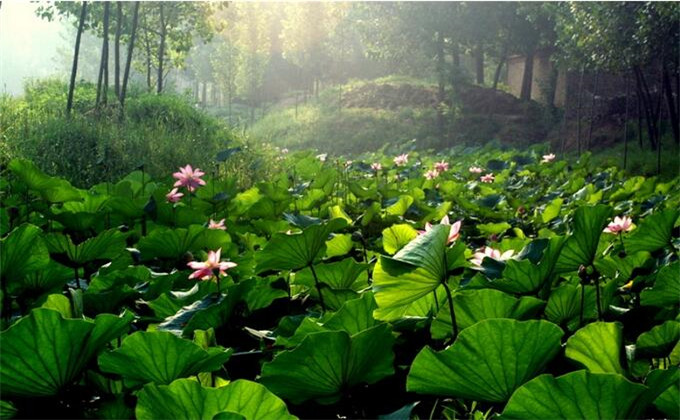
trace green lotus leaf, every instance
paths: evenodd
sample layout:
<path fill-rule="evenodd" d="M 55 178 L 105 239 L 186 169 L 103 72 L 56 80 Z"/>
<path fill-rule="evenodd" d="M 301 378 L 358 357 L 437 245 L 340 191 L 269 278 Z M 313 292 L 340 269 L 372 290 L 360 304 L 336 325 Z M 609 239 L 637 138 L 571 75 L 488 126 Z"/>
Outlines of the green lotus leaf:
<path fill-rule="evenodd" d="M 668 357 L 673 348 L 680 339 L 680 322 L 673 320 L 669 320 L 660 325 L 655 326 L 649 331 L 642 333 L 637 339 L 635 352 L 636 358 L 641 357 L 658 357 L 656 358 Z"/>
<path fill-rule="evenodd" d="M 599 240 L 603 230 L 607 224 L 612 213 L 612 209 L 608 206 L 604 205 L 597 205 L 580 207 L 574 212 L 574 228 L 573 232 L 566 240 L 556 264 L 556 268 L 557 272 L 565 272 L 577 270 L 580 265 L 588 266 L 593 263 L 595 258 Z"/>
<path fill-rule="evenodd" d="M 582 285 L 563 284 L 552 291 L 549 297 L 545 310 L 546 318 L 552 322 L 565 327 L 572 331 L 578 328 L 581 314 L 581 301 Z M 586 322 L 597 318 L 597 304 L 596 300 L 597 296 L 595 286 L 585 286 L 583 309 L 583 321 Z M 600 286 L 601 296 L 601 307 L 606 310 L 609 306 L 613 298 L 617 288 L 617 281 L 611 280 Z"/>
<path fill-rule="evenodd" d="M 566 357 L 581 364 L 591 372 L 596 373 L 613 373 L 624 374 L 625 371 L 621 364 L 621 360 L 623 348 L 623 326 L 619 323 L 596 322 L 587 325 L 579 330 L 567 340 L 565 353 Z"/>
<path fill-rule="evenodd" d="M 444 225 L 434 225 L 431 230 L 417 237 L 392 257 L 381 256 L 375 266 L 373 276 L 373 289 L 378 306 L 383 310 L 407 305 L 425 296 L 437 288 L 446 274 L 444 256 L 450 226 Z"/>
<path fill-rule="evenodd" d="M 417 230 L 410 225 L 406 224 L 396 224 L 382 230 L 382 240 L 383 248 L 388 254 L 393 255 L 415 238 L 418 234 Z"/>
<path fill-rule="evenodd" d="M 650 395 L 648 399 L 652 399 L 655 407 L 670 418 L 679 418 L 680 396 L 680 369 L 677 367 L 673 367 L 667 371 L 665 370 L 653 370 L 648 376 L 645 383 L 654 393 Z"/>
<path fill-rule="evenodd" d="M 632 254 L 642 251 L 654 252 L 655 251 L 669 245 L 672 237 L 672 232 L 675 222 L 680 215 L 680 211 L 674 209 L 670 209 L 661 212 L 655 213 L 644 218 L 639 225 L 625 240 L 624 245 L 627 253 Z"/>
<path fill-rule="evenodd" d="M 279 353 L 272 361 L 263 365 L 260 382 L 277 395 L 296 404 L 312 399 L 325 404 L 338 401 L 342 392 L 353 386 L 363 383 L 371 384 L 394 373 L 393 361 L 394 355 L 392 348 L 394 341 L 390 328 L 387 324 L 381 324 L 352 336 L 343 331 L 321 332 L 308 335 L 296 349 Z"/>
<path fill-rule="evenodd" d="M 9 328 L 0 333 L 0 342 L 2 342 L 2 356 L 0 360 L 0 384 L 3 394 L 22 396 L 44 396 L 55 395 L 65 386 L 70 384 L 77 379 L 91 359 L 107 343 L 125 332 L 134 317 L 128 313 L 121 317 L 107 314 L 97 316 L 94 321 L 78 319 L 64 319 L 61 314 L 54 310 L 41 308 L 32 310 L 29 315 L 22 318 Z"/>
<path fill-rule="evenodd" d="M 325 256 L 329 258 L 345 255 L 351 251 L 354 246 L 351 238 L 351 234 L 331 234 L 332 238 L 326 241 L 326 251 Z"/>
<path fill-rule="evenodd" d="M 479 224 L 476 226 L 479 231 L 482 235 L 499 235 L 503 233 L 512 227 L 509 223 L 505 222 L 500 222 L 498 223 L 493 223 Z"/>
<path fill-rule="evenodd" d="M 549 239 L 537 239 L 528 244 L 520 253 L 517 260 L 513 259 L 506 261 L 505 266 L 502 272 L 502 278 L 494 280 L 490 282 L 490 286 L 506 292 L 523 294 L 537 292 L 551 277 L 554 271 L 556 263 L 565 242 L 563 237 L 557 236 Z"/>
<path fill-rule="evenodd" d="M 505 319 L 487 319 L 479 322 L 463 330 L 453 344 L 445 350 L 437 353 L 427 346 L 416 356 L 407 379 L 407 390 L 412 392 L 464 398 L 493 402 L 505 402 L 517 388 L 542 371 L 549 362 L 560 351 L 560 342 L 563 332 L 559 327 L 549 322 L 540 320 L 520 321 Z"/>
<path fill-rule="evenodd" d="M 67 181 L 59 178 L 51 177 L 42 172 L 34 163 L 21 159 L 14 159 L 9 163 L 8 168 L 23 182 L 27 185 L 29 189 L 37 193 L 45 200 L 51 203 L 55 203 L 80 200 L 81 196 L 80 191 L 75 188 Z"/>
<path fill-rule="evenodd" d="M 121 346 L 113 351 L 104 353 L 99 356 L 98 362 L 102 371 L 119 375 L 131 384 L 141 384 L 152 382 L 159 384 L 169 384 L 176 379 L 196 374 L 200 372 L 209 372 L 219 369 L 229 358 L 232 351 L 219 348 L 210 348 L 206 350 L 193 342 L 181 338 L 171 333 L 163 331 L 156 331 L 150 332 L 138 331 L 125 338 Z"/>
<path fill-rule="evenodd" d="M 107 230 L 76 245 L 69 236 L 58 233 L 53 233 L 45 235 L 45 241 L 51 254 L 64 254 L 67 260 L 64 263 L 79 267 L 83 266 L 86 263 L 97 260 L 109 260 L 113 259 L 125 251 L 126 246 L 125 237 L 122 233 L 114 229 Z"/>
<path fill-rule="evenodd" d="M 357 291 L 367 287 L 365 271 L 369 268 L 367 264 L 359 263 L 352 258 L 346 258 L 340 261 L 324 264 L 318 264 L 314 266 L 315 271 L 320 282 L 335 290 L 348 289 Z M 296 273 L 294 279 L 294 284 L 300 284 L 313 288 L 316 284 L 310 268 L 306 268 Z"/>
<path fill-rule="evenodd" d="M 190 379 L 179 379 L 168 385 L 147 384 L 139 394 L 135 414 L 138 419 L 199 419 L 203 420 L 243 418 L 249 420 L 274 419 L 296 419 L 288 411 L 284 402 L 260 384 L 246 380 L 239 379 L 219 388 L 210 388 L 201 386 L 198 382 Z M 226 412 L 231 413 L 231 417 L 222 413 Z"/>
<path fill-rule="evenodd" d="M 0 419 L 10 419 L 14 417 L 18 411 L 11 402 L 0 400 Z"/>
<path fill-rule="evenodd" d="M 42 232 L 38 227 L 29 224 L 25 224 L 15 228 L 7 237 L 0 239 L 0 280 L 3 284 L 7 284 L 10 292 L 16 290 L 23 286 L 22 282 L 27 275 L 31 273 L 38 272 L 47 266 L 50 261 L 48 250 L 42 238 Z"/>
<path fill-rule="evenodd" d="M 256 272 L 260 273 L 270 270 L 296 270 L 317 262 L 324 255 L 326 248 L 326 241 L 330 233 L 340 229 L 347 224 L 343 219 L 333 219 L 327 223 L 319 225 L 312 225 L 306 228 L 300 233 L 294 234 L 278 233 L 274 235 L 262 251 L 256 254 L 257 265 Z"/>
<path fill-rule="evenodd" d="M 144 260 L 156 258 L 177 259 L 181 259 L 187 251 L 214 250 L 227 247 L 231 242 L 230 235 L 224 231 L 217 229 L 208 229 L 202 226 L 196 225 L 190 225 L 187 229 L 181 228 L 169 229 L 171 228 L 157 228 L 148 235 L 140 240 L 137 246 Z"/>
<path fill-rule="evenodd" d="M 531 317 L 541 310 L 546 303 L 539 299 L 527 296 L 519 298 L 514 297 L 501 291 L 490 289 L 481 289 L 458 292 L 453 298 L 457 325 L 460 331 L 480 321 L 491 318 L 509 318 L 522 320 Z M 446 304 L 440 306 L 440 310 L 431 326 L 431 334 L 434 339 L 442 339 L 452 335 L 452 324 L 449 308 Z"/>
<path fill-rule="evenodd" d="M 554 219 L 559 215 L 563 201 L 563 198 L 556 198 L 546 205 L 541 215 L 541 219 L 543 223 L 548 223 Z"/>
<path fill-rule="evenodd" d="M 640 303 L 644 306 L 657 306 L 662 307 L 678 305 L 678 296 L 680 296 L 680 277 L 678 273 L 680 269 L 680 262 L 675 262 L 663 267 L 657 272 L 655 282 L 652 288 L 643 290 L 640 296 Z"/>
<path fill-rule="evenodd" d="M 414 201 L 413 197 L 409 195 L 400 195 L 396 202 L 385 208 L 385 212 L 389 215 L 396 216 L 403 216 Z"/>
<path fill-rule="evenodd" d="M 621 375 L 608 373 L 592 373 L 581 369 L 556 378 L 550 375 L 542 375 L 530 381 L 515 391 L 506 406 L 501 417 L 507 419 L 619 419 L 632 418 L 630 414 L 635 408 L 636 399 L 645 392 L 646 386 L 630 382 Z"/>

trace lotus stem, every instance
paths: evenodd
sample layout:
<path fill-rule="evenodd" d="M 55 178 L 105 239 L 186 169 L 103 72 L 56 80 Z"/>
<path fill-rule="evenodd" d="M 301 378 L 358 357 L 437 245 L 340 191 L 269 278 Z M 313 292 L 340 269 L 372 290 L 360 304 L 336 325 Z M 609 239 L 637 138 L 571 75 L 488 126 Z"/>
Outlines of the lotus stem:
<path fill-rule="evenodd" d="M 322 294 L 321 286 L 314 268 L 313 263 L 309 263 L 309 266 L 315 281 L 316 288 L 319 296 L 319 299 L 321 307 L 324 312 L 326 311 L 326 307 L 323 299 Z"/>
<path fill-rule="evenodd" d="M 602 311 L 601 304 L 600 291 L 599 276 L 595 277 L 596 296 L 596 300 L 598 315 L 598 321 L 602 321 Z"/>
<path fill-rule="evenodd" d="M 580 305 L 579 322 L 579 326 L 583 325 L 584 311 L 585 291 L 585 285 L 581 284 L 581 298 Z"/>
<path fill-rule="evenodd" d="M 453 331 L 452 342 L 456 339 L 458 334 L 458 330 L 455 313 L 452 297 L 451 291 L 449 285 L 445 282 L 443 282 L 444 287 L 446 292 L 448 304 L 452 322 L 452 333 Z"/>

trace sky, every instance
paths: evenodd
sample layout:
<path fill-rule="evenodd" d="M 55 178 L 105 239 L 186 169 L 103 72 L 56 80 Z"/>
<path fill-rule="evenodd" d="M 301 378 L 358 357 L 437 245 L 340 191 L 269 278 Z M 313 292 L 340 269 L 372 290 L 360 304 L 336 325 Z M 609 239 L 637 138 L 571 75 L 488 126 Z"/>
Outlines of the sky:
<path fill-rule="evenodd" d="M 36 3 L 25 1 L 8 1 L 4 0 L 0 8 L 0 92 L 18 95 L 22 93 L 24 80 L 28 78 L 44 77 L 58 74 L 58 67 L 56 63 L 58 49 L 71 48 L 67 44 L 63 23 L 57 20 L 50 22 L 35 16 L 35 10 L 40 6 Z"/>

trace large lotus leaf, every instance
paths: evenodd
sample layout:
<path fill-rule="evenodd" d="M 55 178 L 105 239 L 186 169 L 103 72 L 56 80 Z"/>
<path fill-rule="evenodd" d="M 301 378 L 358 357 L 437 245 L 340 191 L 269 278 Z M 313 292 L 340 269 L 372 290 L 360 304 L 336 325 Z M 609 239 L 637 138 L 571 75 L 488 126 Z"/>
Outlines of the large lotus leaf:
<path fill-rule="evenodd" d="M 344 331 L 322 332 L 310 334 L 296 349 L 279 353 L 272 362 L 264 364 L 260 381 L 276 394 L 296 404 L 313 398 L 321 403 L 332 403 L 337 401 L 343 391 L 361 383 L 374 383 L 394 372 L 393 362 L 394 356 L 392 349 L 394 341 L 390 328 L 387 324 L 382 324 L 351 336 Z"/>
<path fill-rule="evenodd" d="M 110 197 L 104 194 L 99 195 L 87 194 L 83 194 L 83 201 L 73 201 L 65 203 L 60 209 L 52 208 L 52 212 L 53 218 L 69 229 L 82 231 L 93 227 L 97 221 L 101 220 L 101 213 Z"/>
<path fill-rule="evenodd" d="M 620 419 L 631 418 L 630 414 L 635 407 L 636 399 L 645 392 L 646 387 L 629 381 L 619 374 L 592 373 L 584 370 L 580 370 L 556 378 L 550 375 L 542 375 L 526 383 L 512 395 L 502 414 L 502 418 L 513 419 Z"/>
<path fill-rule="evenodd" d="M 588 266 L 594 261 L 600 237 L 604 228 L 609 220 L 612 210 L 609 206 L 603 205 L 579 207 L 574 213 L 574 229 L 571 235 L 567 239 L 562 249 L 558 260 L 555 267 L 558 272 L 566 272 L 576 270 L 582 265 Z"/>
<path fill-rule="evenodd" d="M 190 419 L 211 420 L 217 418 L 243 418 L 247 420 L 282 419 L 296 419 L 288 411 L 284 402 L 260 384 L 246 380 L 241 379 L 234 381 L 223 387 L 217 388 L 204 387 L 196 381 L 189 379 L 179 379 L 168 385 L 147 384 L 139 394 L 136 410 L 136 417 L 141 420 L 148 419 Z M 227 412 L 241 417 L 227 416 L 220 414 Z"/>
<path fill-rule="evenodd" d="M 382 240 L 383 248 L 388 254 L 393 255 L 415 238 L 418 234 L 417 230 L 410 225 L 406 224 L 396 224 L 382 230 Z"/>
<path fill-rule="evenodd" d="M 179 259 L 183 257 L 185 253 L 189 251 L 210 250 L 216 250 L 227 246 L 231 241 L 229 234 L 221 230 L 215 229 L 208 229 L 202 226 L 196 225 L 190 225 L 187 229 L 181 228 L 169 229 L 171 228 L 157 228 L 148 235 L 140 240 L 137 247 L 142 255 L 142 259 L 146 260 L 156 258 Z"/>
<path fill-rule="evenodd" d="M 0 419 L 10 419 L 14 417 L 18 411 L 11 402 L 5 401 L 0 401 Z"/>
<path fill-rule="evenodd" d="M 437 353 L 427 346 L 416 356 L 407 379 L 407 390 L 418 393 L 457 397 L 493 402 L 505 402 L 517 388 L 542 371 L 549 362 L 560 350 L 560 342 L 563 332 L 558 326 L 543 320 L 518 321 L 509 319 L 488 319 L 477 323 L 463 330 L 453 344 L 445 350 Z"/>
<path fill-rule="evenodd" d="M 119 375 L 131 383 L 144 383 L 153 382 L 159 384 L 168 384 L 176 379 L 196 374 L 200 372 L 209 372 L 219 369 L 229 358 L 232 352 L 218 348 L 211 348 L 205 350 L 193 342 L 186 340 L 168 332 L 160 331 L 147 332 L 138 331 L 125 338 L 121 346 L 113 351 L 101 354 L 98 359 L 99 365 L 102 371 Z"/>
<path fill-rule="evenodd" d="M 21 159 L 15 159 L 9 163 L 8 168 L 22 181 L 32 190 L 39 194 L 45 200 L 52 203 L 71 201 L 76 201 L 81 199 L 80 192 L 67 181 L 59 178 L 50 177 L 38 169 L 36 165 L 29 161 Z"/>
<path fill-rule="evenodd" d="M 125 332 L 134 317 L 129 313 L 122 317 L 107 314 L 98 316 L 94 321 L 78 319 L 64 319 L 60 314 L 52 309 L 35 309 L 27 316 L 21 319 L 0 334 L 2 345 L 2 356 L 0 360 L 0 384 L 3 394 L 23 396 L 43 396 L 56 395 L 61 388 L 76 380 L 89 361 L 106 343 Z"/>
<path fill-rule="evenodd" d="M 376 301 L 381 309 L 389 309 L 407 305 L 425 296 L 434 290 L 440 285 L 446 274 L 444 256 L 449 229 L 447 225 L 435 225 L 431 230 L 417 237 L 392 257 L 381 256 L 374 269 L 373 278 L 373 289 Z"/>
<path fill-rule="evenodd" d="M 351 251 L 354 245 L 350 234 L 331 234 L 332 238 L 326 241 L 326 251 L 325 256 L 329 258 L 345 255 Z"/>
<path fill-rule="evenodd" d="M 563 237 L 558 236 L 548 239 L 538 239 L 533 241 L 523 249 L 519 255 L 517 260 L 513 259 L 507 261 L 502 273 L 502 278 L 493 280 L 490 286 L 511 293 L 534 293 L 540 289 L 546 281 L 550 279 L 561 251 L 565 242 Z"/>
<path fill-rule="evenodd" d="M 20 283 L 26 275 L 40 270 L 47 266 L 50 260 L 48 250 L 42 238 L 42 232 L 38 227 L 28 224 L 24 224 L 15 229 L 6 237 L 0 240 L 0 281 L 4 284 L 8 284 L 10 290 L 20 287 Z"/>
<path fill-rule="evenodd" d="M 402 195 L 392 204 L 385 208 L 385 212 L 389 215 L 396 216 L 403 216 L 414 201 L 413 197 L 409 195 Z"/>
<path fill-rule="evenodd" d="M 326 244 L 329 234 L 345 226 L 347 221 L 340 219 L 333 219 L 327 223 L 319 225 L 312 225 L 306 228 L 300 233 L 291 234 L 281 233 L 275 234 L 262 251 L 256 255 L 258 273 L 270 270 L 294 270 L 302 268 L 314 263 L 324 255 Z"/>
<path fill-rule="evenodd" d="M 145 303 L 153 310 L 155 317 L 162 319 L 173 316 L 184 307 L 204 298 L 209 294 L 216 291 L 216 284 L 213 282 L 200 282 L 195 284 L 192 288 L 186 291 L 171 291 L 164 293 L 155 299 Z"/>
<path fill-rule="evenodd" d="M 625 281 L 629 279 L 634 269 L 653 264 L 653 262 L 648 252 L 638 252 L 638 253 L 626 256 L 622 258 L 614 254 L 610 254 L 603 258 L 597 259 L 594 264 L 597 270 L 604 276 L 608 278 L 615 278 L 621 281 Z"/>
<path fill-rule="evenodd" d="M 541 310 L 546 303 L 539 299 L 527 296 L 518 298 L 497 290 L 489 289 L 481 289 L 459 292 L 453 297 L 457 326 L 460 331 L 480 321 L 491 318 L 508 318 L 521 320 L 529 318 Z M 448 305 L 441 305 L 436 319 L 432 322 L 431 331 L 433 339 L 440 339 L 445 338 L 452 334 L 452 326 L 451 317 Z"/>
<path fill-rule="evenodd" d="M 68 261 L 63 261 L 77 266 L 81 266 L 88 262 L 98 260 L 109 260 L 114 258 L 125 251 L 126 244 L 124 235 L 115 229 L 107 230 L 76 245 L 73 242 L 70 237 L 59 233 L 52 233 L 45 236 L 45 241 L 51 254 L 64 254 Z"/>
<path fill-rule="evenodd" d="M 256 280 L 250 279 L 229 287 L 225 296 L 220 296 L 218 300 L 210 296 L 181 308 L 176 314 L 166 318 L 158 327 L 159 330 L 163 330 L 187 337 L 191 337 L 194 331 L 198 329 L 202 330 L 206 330 L 210 328 L 217 328 L 228 323 L 238 303 L 242 301 L 250 290 L 254 287 Z"/>
<path fill-rule="evenodd" d="M 302 322 L 291 337 L 277 336 L 276 345 L 283 345 L 287 347 L 294 347 L 300 344 L 309 334 L 327 331 L 343 331 L 353 335 L 373 327 L 379 323 L 372 315 L 377 306 L 371 293 L 364 293 L 360 298 L 346 301 L 337 312 L 324 318 L 325 320 L 316 320 L 308 317 L 304 318 Z"/>
<path fill-rule="evenodd" d="M 653 252 L 670 244 L 674 225 L 680 214 L 680 210 L 671 209 L 653 214 L 643 219 L 638 227 L 625 239 L 624 243 L 627 253 L 633 254 L 640 251 L 644 251 Z"/>
<path fill-rule="evenodd" d="M 424 320 L 436 316 L 437 308 L 441 308 L 442 305 L 446 305 L 446 293 L 443 285 L 439 285 L 436 289 L 422 297 L 410 303 L 401 306 L 379 307 L 374 311 L 373 316 L 378 320 L 391 322 L 408 319 L 413 321 Z"/>
<path fill-rule="evenodd" d="M 680 270 L 680 262 L 677 261 L 669 265 L 662 267 L 658 272 L 656 276 L 655 282 L 652 288 L 643 290 L 640 295 L 640 301 L 642 306 L 657 306 L 661 307 L 678 305 L 678 296 L 680 296 L 680 277 L 678 273 Z"/>
<path fill-rule="evenodd" d="M 545 310 L 546 318 L 550 321 L 562 326 L 566 326 L 570 330 L 578 329 L 580 320 L 582 285 L 563 284 L 552 291 L 549 297 Z M 583 308 L 583 321 L 593 320 L 597 318 L 597 295 L 595 286 L 585 286 Z M 606 310 L 612 300 L 617 287 L 617 281 L 611 280 L 600 286 L 601 296 L 601 307 Z"/>
<path fill-rule="evenodd" d="M 565 353 L 566 357 L 581 364 L 593 373 L 615 373 L 624 374 L 625 372 L 621 364 L 621 360 L 623 347 L 623 328 L 620 323 L 594 322 L 580 329 L 572 336 L 567 340 Z"/>
<path fill-rule="evenodd" d="M 680 339 L 680 322 L 673 320 L 669 320 L 660 325 L 653 327 L 651 330 L 641 334 L 637 339 L 635 352 L 636 358 L 641 357 L 667 357 Z"/>
<path fill-rule="evenodd" d="M 55 291 L 61 290 L 64 284 L 73 278 L 74 273 L 73 269 L 62 265 L 50 259 L 48 264 L 40 270 L 34 271 L 26 275 L 22 281 L 22 286 L 30 293 L 39 294 L 42 292 Z"/>
<path fill-rule="evenodd" d="M 320 283 L 327 285 L 332 289 L 344 289 L 359 290 L 367 286 L 366 275 L 362 275 L 368 268 L 368 264 L 358 263 L 352 258 L 347 258 L 340 261 L 327 264 L 316 264 L 314 268 Z M 294 281 L 295 284 L 301 284 L 310 287 L 314 287 L 315 283 L 314 276 L 309 268 L 305 268 L 295 274 Z"/>
<path fill-rule="evenodd" d="M 645 384 L 652 390 L 655 390 L 657 395 L 653 400 L 654 406 L 670 418 L 680 418 L 680 370 L 676 367 L 672 367 L 670 371 L 654 370 L 648 376 Z"/>

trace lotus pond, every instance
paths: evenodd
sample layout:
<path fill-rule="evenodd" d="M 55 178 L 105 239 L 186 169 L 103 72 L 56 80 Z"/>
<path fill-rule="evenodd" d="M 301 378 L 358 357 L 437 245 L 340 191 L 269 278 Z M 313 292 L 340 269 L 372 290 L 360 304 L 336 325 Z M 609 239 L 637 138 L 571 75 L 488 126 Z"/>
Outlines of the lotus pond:
<path fill-rule="evenodd" d="M 119 179 L 84 190 L 42 172 L 29 161 L 12 160 L 0 177 L 2 200 L 0 210 L 2 310 L 0 341 L 0 418 L 280 419 L 291 418 L 603 418 L 679 418 L 680 344 L 679 181 L 627 176 L 619 169 L 592 167 L 586 154 L 576 163 L 530 151 L 453 151 L 438 154 L 366 155 L 349 163 L 308 152 L 283 152 L 276 162 L 278 175 L 243 189 L 222 171 L 218 160 L 213 168 L 169 168 L 165 179 L 152 179 L 141 169 Z M 239 158 L 237 150 L 219 156 L 219 160 Z"/>

